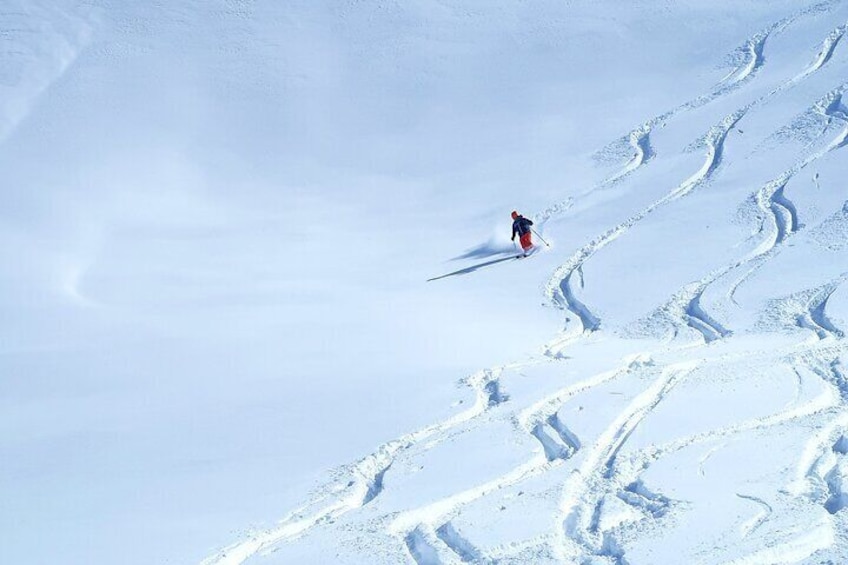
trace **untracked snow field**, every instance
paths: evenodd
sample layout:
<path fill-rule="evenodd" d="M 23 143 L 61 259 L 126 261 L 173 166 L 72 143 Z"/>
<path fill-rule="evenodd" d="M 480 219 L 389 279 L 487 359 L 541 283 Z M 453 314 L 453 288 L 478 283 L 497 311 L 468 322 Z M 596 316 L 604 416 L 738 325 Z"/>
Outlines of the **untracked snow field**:
<path fill-rule="evenodd" d="M 0 563 L 49 565 L 505 564 L 668 565 L 848 564 L 848 36 L 848 0 L 328 1 L 175 0 L 171 2 L 4 0 L 0 13 Z M 513 208 L 531 218 L 544 240 L 528 259 L 496 261 L 516 253 L 509 236 Z"/>

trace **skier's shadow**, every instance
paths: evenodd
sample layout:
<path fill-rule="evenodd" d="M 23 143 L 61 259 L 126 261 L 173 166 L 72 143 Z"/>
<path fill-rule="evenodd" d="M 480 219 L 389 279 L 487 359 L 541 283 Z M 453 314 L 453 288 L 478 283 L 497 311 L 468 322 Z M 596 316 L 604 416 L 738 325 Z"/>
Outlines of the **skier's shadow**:
<path fill-rule="evenodd" d="M 448 277 L 462 275 L 471 273 L 481 268 L 498 263 L 511 260 L 515 260 L 518 256 L 514 255 L 500 258 L 473 265 L 450 273 L 427 279 L 427 282 L 442 279 Z"/>

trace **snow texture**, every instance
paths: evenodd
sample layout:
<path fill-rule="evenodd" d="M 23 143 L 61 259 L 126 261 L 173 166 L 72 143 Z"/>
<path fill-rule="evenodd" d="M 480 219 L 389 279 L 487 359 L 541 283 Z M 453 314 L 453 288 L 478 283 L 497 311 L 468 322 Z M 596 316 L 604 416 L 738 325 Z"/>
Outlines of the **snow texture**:
<path fill-rule="evenodd" d="M 586 565 L 848 563 L 848 104 L 848 1 L 533 2 L 180 0 L 166 3 L 12 0 L 0 7 L 0 162 L 5 180 L 0 209 L 0 373 L 1 563 L 265 565 L 295 563 L 448 565 L 457 563 Z M 536 250 L 525 260 L 509 240 L 512 209 L 534 219 Z"/>

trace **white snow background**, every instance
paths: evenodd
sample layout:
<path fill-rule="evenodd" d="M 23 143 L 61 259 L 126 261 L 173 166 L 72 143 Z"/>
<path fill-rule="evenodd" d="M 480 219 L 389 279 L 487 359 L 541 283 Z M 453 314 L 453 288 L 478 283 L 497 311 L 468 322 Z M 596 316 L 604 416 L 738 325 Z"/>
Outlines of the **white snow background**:
<path fill-rule="evenodd" d="M 638 1 L 260 1 L 230 0 L 156 2 L 4 0 L 0 16 L 0 564 L 58 564 L 472 563 L 703 564 L 848 563 L 848 377 L 843 329 L 848 329 L 848 152 L 848 1 Z M 429 278 L 477 265 L 511 249 L 509 212 L 520 209 L 551 244 L 532 256 L 429 282 Z"/>

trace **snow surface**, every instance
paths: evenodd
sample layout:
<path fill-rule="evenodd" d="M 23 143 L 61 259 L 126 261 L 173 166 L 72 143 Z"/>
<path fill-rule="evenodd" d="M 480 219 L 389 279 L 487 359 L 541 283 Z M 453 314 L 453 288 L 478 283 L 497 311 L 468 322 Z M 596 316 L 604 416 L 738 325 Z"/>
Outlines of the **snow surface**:
<path fill-rule="evenodd" d="M 268 2 L 237 0 L 142 2 L 6 0 L 0 8 L 0 171 L 0 260 L 0 563 L 67 564 L 489 563 L 684 564 L 848 563 L 848 290 L 848 100 L 848 2 L 842 1 L 410 1 Z M 509 212 L 516 208 L 532 218 L 547 241 L 531 258 L 475 267 L 512 252 Z"/>

